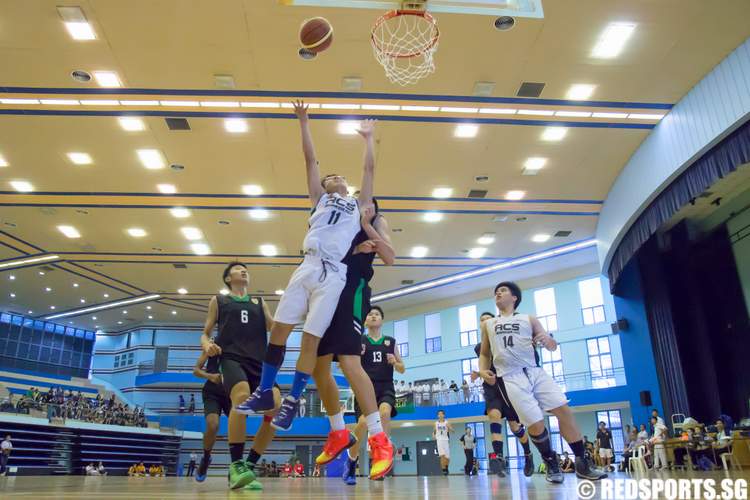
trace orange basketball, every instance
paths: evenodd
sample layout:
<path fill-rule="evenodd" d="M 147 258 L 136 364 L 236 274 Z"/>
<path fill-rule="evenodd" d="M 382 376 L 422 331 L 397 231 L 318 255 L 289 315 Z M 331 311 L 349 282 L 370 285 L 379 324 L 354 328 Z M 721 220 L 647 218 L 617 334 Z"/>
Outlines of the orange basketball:
<path fill-rule="evenodd" d="M 321 17 L 315 17 L 304 21 L 300 29 L 299 36 L 303 48 L 315 53 L 321 52 L 327 49 L 331 44 L 333 40 L 333 29 L 329 21 Z"/>

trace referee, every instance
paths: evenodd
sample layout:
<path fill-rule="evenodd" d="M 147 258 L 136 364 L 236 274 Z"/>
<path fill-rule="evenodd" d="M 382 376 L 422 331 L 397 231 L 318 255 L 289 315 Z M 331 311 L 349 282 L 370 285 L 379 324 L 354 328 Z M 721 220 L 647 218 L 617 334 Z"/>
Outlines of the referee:
<path fill-rule="evenodd" d="M 467 426 L 465 430 L 465 434 L 460 438 L 466 458 L 466 462 L 464 468 L 465 475 L 473 475 L 474 452 L 476 445 L 475 439 L 471 427 Z"/>

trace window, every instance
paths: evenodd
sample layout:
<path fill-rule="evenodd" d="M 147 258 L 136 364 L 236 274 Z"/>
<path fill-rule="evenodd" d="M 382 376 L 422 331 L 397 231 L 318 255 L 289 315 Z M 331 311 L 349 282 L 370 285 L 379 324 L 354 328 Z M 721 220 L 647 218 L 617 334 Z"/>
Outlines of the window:
<path fill-rule="evenodd" d="M 119 366 L 120 357 L 121 356 L 117 355 L 114 358 L 114 368 L 118 368 Z"/>
<path fill-rule="evenodd" d="M 460 347 L 474 346 L 479 343 L 478 336 L 476 305 L 472 305 L 459 308 Z"/>
<path fill-rule="evenodd" d="M 553 449 L 561 456 L 566 450 L 572 457 L 573 453 L 572 450 L 566 441 L 562 438 L 557 417 L 552 415 L 548 416 L 548 425 L 550 432 L 550 441 Z"/>
<path fill-rule="evenodd" d="M 480 471 L 485 471 L 488 469 L 488 465 L 486 445 L 484 430 L 484 424 L 480 421 L 475 423 L 469 423 L 465 426 L 471 428 L 473 436 L 475 437 L 476 446 L 474 451 L 474 455 L 478 463 Z"/>
<path fill-rule="evenodd" d="M 590 279 L 578 282 L 584 325 L 590 325 L 600 323 L 606 321 L 603 304 L 603 297 L 600 277 Z"/>
<path fill-rule="evenodd" d="M 553 332 L 558 330 L 556 306 L 554 290 L 552 287 L 534 291 L 534 298 L 536 315 L 540 322 L 547 332 Z"/>
<path fill-rule="evenodd" d="M 470 376 L 472 371 L 479 371 L 478 362 L 478 358 L 470 358 L 468 359 L 463 359 L 461 363 L 462 365 L 462 379 L 471 385 L 472 383 Z"/>
<path fill-rule="evenodd" d="M 610 345 L 608 337 L 596 337 L 598 338 L 587 339 L 587 345 L 591 378 L 593 388 L 605 388 L 615 386 L 615 382 Z"/>
<path fill-rule="evenodd" d="M 557 384 L 561 386 L 562 390 L 565 391 L 565 382 L 563 369 L 563 365 L 561 357 L 561 349 L 559 345 L 556 351 L 551 352 L 546 349 L 542 349 L 542 368 L 554 379 Z"/>
<path fill-rule="evenodd" d="M 622 453 L 624 448 L 624 433 L 621 418 L 620 410 L 604 410 L 602 411 L 597 411 L 596 416 L 597 426 L 598 428 L 599 422 L 604 422 L 611 432 L 612 434 L 612 444 L 614 448 L 614 454 Z"/>
<path fill-rule="evenodd" d="M 441 340 L 441 332 L 440 313 L 434 313 L 425 316 L 425 353 L 438 352 L 442 351 Z"/>
<path fill-rule="evenodd" d="M 396 321 L 394 324 L 394 334 L 399 352 L 401 358 L 408 357 L 409 353 L 408 334 L 408 323 L 407 319 L 402 321 Z"/>

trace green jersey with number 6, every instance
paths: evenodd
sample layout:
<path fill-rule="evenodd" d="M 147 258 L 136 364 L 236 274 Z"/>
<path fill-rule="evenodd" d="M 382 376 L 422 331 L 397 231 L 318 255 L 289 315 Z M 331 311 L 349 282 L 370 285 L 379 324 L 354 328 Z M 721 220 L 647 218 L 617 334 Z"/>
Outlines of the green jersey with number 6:
<path fill-rule="evenodd" d="M 493 364 L 497 372 L 497 376 L 503 376 L 525 368 L 538 366 L 534 342 L 532 341 L 533 334 L 529 316 L 530 315 L 515 313 L 509 316 L 500 316 L 487 320 L 486 324 L 493 358 Z"/>
<path fill-rule="evenodd" d="M 247 295 L 243 297 L 217 295 L 218 313 L 218 334 L 214 341 L 222 350 L 222 357 L 240 362 L 244 360 L 255 360 L 262 363 L 265 357 L 267 343 L 266 320 L 263 308 L 262 298 L 251 297 Z"/>

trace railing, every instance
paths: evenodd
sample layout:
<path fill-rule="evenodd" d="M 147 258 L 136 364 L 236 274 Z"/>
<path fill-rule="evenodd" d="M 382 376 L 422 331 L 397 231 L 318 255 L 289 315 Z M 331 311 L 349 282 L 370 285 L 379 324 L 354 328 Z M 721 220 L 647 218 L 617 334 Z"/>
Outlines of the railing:
<path fill-rule="evenodd" d="M 169 357 L 166 372 L 173 373 L 191 373 L 197 359 L 197 357 Z M 285 372 L 294 371 L 298 355 L 299 349 L 295 348 L 287 351 L 287 355 L 281 367 L 281 372 Z M 155 373 L 153 360 L 137 363 L 138 375 L 146 375 Z M 341 373 L 337 370 L 334 370 L 334 373 Z"/>

